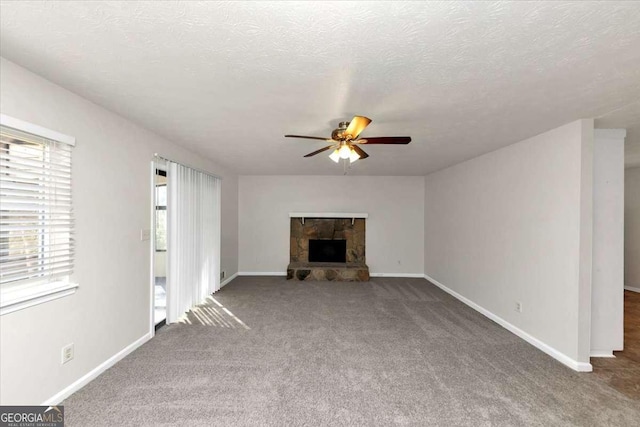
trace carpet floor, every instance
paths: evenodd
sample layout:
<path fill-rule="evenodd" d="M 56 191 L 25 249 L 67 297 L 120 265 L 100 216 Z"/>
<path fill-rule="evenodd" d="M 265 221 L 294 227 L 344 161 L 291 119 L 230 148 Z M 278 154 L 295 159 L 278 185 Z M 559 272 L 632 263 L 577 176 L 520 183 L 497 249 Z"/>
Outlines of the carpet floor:
<path fill-rule="evenodd" d="M 615 358 L 592 358 L 591 362 L 594 368 L 594 375 L 598 376 L 609 385 L 629 397 L 638 400 L 640 406 L 640 293 L 629 291 L 624 291 L 624 351 L 615 352 Z"/>
<path fill-rule="evenodd" d="M 273 277 L 239 277 L 178 323 L 164 327 L 151 340 L 65 401 L 66 426 L 128 425 L 145 426 L 158 425 L 201 426 L 224 425 L 268 426 L 302 425 L 371 426 L 396 425 L 455 426 L 637 426 L 640 419 L 640 405 L 589 373 L 576 373 L 422 279 L 376 278 L 367 283 L 299 282 Z"/>

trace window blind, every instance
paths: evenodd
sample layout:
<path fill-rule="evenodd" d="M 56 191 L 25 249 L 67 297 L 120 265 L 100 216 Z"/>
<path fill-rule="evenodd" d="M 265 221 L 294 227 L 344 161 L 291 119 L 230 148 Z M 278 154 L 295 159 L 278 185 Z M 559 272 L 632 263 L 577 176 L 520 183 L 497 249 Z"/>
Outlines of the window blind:
<path fill-rule="evenodd" d="M 72 146 L 0 125 L 0 288 L 5 289 L 10 287 L 58 281 L 72 273 L 74 253 L 71 171 Z"/>

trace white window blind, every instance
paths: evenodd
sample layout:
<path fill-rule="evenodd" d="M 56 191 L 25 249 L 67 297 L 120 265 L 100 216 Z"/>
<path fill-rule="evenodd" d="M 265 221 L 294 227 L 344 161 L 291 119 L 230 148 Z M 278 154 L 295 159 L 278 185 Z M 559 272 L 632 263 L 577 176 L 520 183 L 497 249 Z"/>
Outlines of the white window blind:
<path fill-rule="evenodd" d="M 58 281 L 70 275 L 73 269 L 74 252 L 71 171 L 72 146 L 0 125 L 0 289 L 5 289 Z"/>

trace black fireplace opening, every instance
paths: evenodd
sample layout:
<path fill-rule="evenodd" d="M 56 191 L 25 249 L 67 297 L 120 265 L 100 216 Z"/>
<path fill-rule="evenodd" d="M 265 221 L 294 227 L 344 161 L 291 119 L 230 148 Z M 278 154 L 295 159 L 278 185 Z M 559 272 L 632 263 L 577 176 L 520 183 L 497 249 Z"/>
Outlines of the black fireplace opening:
<path fill-rule="evenodd" d="M 309 239 L 309 262 L 327 262 L 346 263 L 346 240 Z"/>

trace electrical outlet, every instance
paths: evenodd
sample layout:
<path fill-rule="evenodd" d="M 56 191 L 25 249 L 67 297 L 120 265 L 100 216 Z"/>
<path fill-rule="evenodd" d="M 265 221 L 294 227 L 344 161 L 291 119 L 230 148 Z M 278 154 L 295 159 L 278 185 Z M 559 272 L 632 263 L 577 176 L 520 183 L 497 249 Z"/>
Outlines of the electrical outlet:
<path fill-rule="evenodd" d="M 70 361 L 74 358 L 74 344 L 72 343 L 62 348 L 62 356 L 61 363 L 64 364 Z"/>
<path fill-rule="evenodd" d="M 223 279 L 226 277 L 226 272 L 224 271 L 222 271 L 220 275 L 220 278 Z"/>
<path fill-rule="evenodd" d="M 515 307 L 516 312 L 522 313 L 523 309 L 522 303 L 520 302 L 516 302 Z"/>

